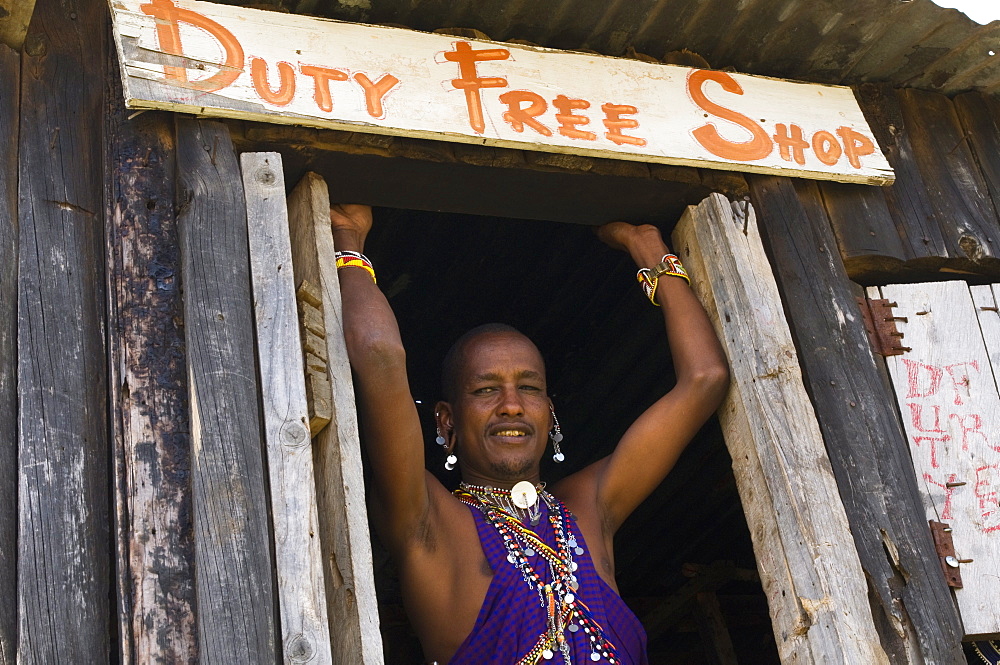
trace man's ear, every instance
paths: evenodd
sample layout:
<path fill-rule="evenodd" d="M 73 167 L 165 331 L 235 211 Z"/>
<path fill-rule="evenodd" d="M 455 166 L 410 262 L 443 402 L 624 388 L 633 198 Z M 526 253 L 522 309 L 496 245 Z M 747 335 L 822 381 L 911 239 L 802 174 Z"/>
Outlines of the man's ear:
<path fill-rule="evenodd" d="M 436 427 L 439 429 L 441 435 L 446 441 L 445 448 L 450 452 L 454 449 L 455 441 L 453 411 L 451 406 L 448 402 L 440 401 L 435 406 Z"/>

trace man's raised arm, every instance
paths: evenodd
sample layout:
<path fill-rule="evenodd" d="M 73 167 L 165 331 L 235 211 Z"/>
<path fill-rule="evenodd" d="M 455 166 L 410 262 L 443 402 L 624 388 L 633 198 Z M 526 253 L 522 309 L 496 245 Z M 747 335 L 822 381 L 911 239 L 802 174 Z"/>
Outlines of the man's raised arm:
<path fill-rule="evenodd" d="M 684 278 L 667 274 L 658 278 L 654 297 L 664 316 L 668 341 L 676 376 L 675 387 L 649 407 L 628 429 L 611 455 L 580 473 L 596 493 L 594 499 L 606 530 L 612 534 L 625 519 L 658 485 L 674 465 L 686 445 L 719 406 L 727 390 L 729 379 L 727 360 L 706 313 Z M 621 222 L 615 222 L 599 228 L 599 237 L 611 247 L 629 252 L 638 268 L 654 269 L 669 251 L 656 226 L 635 226 Z"/>
<path fill-rule="evenodd" d="M 334 241 L 338 256 L 339 275 L 343 304 L 344 330 L 349 357 L 358 392 L 358 404 L 373 474 L 375 501 L 373 512 L 381 531 L 393 549 L 403 546 L 426 515 L 429 503 L 421 432 L 418 416 L 408 385 L 405 354 L 394 314 L 369 269 L 365 268 L 362 261 L 344 252 L 363 253 L 365 239 L 372 225 L 371 207 L 362 205 L 334 205 L 330 212 Z"/>

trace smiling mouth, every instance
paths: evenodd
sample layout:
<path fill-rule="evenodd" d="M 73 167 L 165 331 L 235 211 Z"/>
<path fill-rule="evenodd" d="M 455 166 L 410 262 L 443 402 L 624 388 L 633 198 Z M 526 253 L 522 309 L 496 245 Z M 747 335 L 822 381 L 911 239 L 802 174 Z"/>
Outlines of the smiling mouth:
<path fill-rule="evenodd" d="M 510 429 L 508 430 L 503 430 L 495 432 L 493 436 L 504 437 L 523 437 L 528 435 L 524 430 Z"/>

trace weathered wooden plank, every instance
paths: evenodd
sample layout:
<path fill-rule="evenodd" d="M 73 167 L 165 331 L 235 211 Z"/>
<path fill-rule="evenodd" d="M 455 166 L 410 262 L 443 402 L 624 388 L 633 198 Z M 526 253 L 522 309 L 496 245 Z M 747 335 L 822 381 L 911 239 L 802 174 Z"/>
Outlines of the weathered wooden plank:
<path fill-rule="evenodd" d="M 324 571 L 334 662 L 382 664 L 383 655 L 373 577 L 373 569 L 353 383 L 344 338 L 339 280 L 335 266 L 335 252 L 329 218 L 330 201 L 326 183 L 314 173 L 308 173 L 289 196 L 288 205 L 295 284 L 300 285 L 305 280 L 320 287 L 325 324 L 329 374 L 333 389 L 334 422 L 320 431 L 313 443 L 321 541 L 324 555 Z"/>
<path fill-rule="evenodd" d="M 18 54 L 10 48 L 0 44 L 0 101 L 0 133 L 0 145 L 9 146 L 0 156 L 0 597 L 14 599 L 17 591 L 17 489 L 18 485 L 17 442 L 17 251 L 18 134 L 20 63 Z M 16 603 L 8 602 L 0 606 L 0 665 L 13 665 L 15 658 L 17 627 Z"/>
<path fill-rule="evenodd" d="M 698 170 L 683 170 L 683 175 L 675 180 L 601 175 L 576 171 L 547 170 L 520 160 L 522 167 L 473 165 L 466 163 L 429 162 L 405 158 L 396 151 L 393 137 L 358 134 L 388 140 L 387 144 L 360 151 L 352 144 L 310 139 L 308 134 L 296 132 L 290 136 L 249 123 L 245 137 L 234 137 L 240 149 L 252 151 L 264 150 L 281 152 L 290 181 L 310 170 L 326 177 L 334 200 L 351 200 L 380 206 L 530 219 L 538 219 L 598 225 L 614 218 L 623 218 L 638 222 L 672 224 L 683 211 L 684 205 L 699 201 L 712 190 L 689 177 Z M 412 184 L 406 188 L 386 187 L 384 182 L 405 182 Z M 369 177 L 377 171 L 379 178 Z"/>
<path fill-rule="evenodd" d="M 905 261 L 914 255 L 901 241 L 882 191 L 878 189 L 838 183 L 824 183 L 820 186 L 824 201 L 848 276 L 855 280 L 863 280 L 899 270 Z"/>
<path fill-rule="evenodd" d="M 0 0 L 0 42 L 16 50 L 20 50 L 24 42 L 35 6 L 35 0 Z"/>
<path fill-rule="evenodd" d="M 954 104 L 969 144 L 975 157 L 995 207 L 1000 205 L 1000 101 L 992 96 L 971 92 L 955 97 Z"/>
<path fill-rule="evenodd" d="M 107 223 L 109 394 L 114 453 L 116 522 L 118 552 L 119 644 L 122 664 L 197 663 L 197 638 L 191 484 L 191 446 L 180 274 L 181 269 L 175 208 L 175 141 L 173 120 L 167 114 L 147 113 L 126 121 L 124 107 L 113 91 L 108 99 L 106 122 Z"/>
<path fill-rule="evenodd" d="M 887 84 L 865 84 L 855 90 L 858 100 L 886 157 L 896 173 L 896 181 L 889 187 L 881 188 L 898 233 L 906 251 L 905 258 L 914 265 L 927 269 L 937 269 L 948 258 L 948 245 L 936 220 L 934 206 L 930 198 L 930 189 L 916 163 L 909 128 L 905 123 L 899 100 L 894 90 Z"/>
<path fill-rule="evenodd" d="M 752 207 L 741 207 L 737 216 L 725 197 L 715 194 L 683 217 L 673 234 L 673 245 L 690 268 L 696 293 L 705 305 L 729 358 L 734 383 L 719 413 L 756 554 L 761 580 L 768 599 L 778 651 L 783 663 L 820 662 L 836 653 L 847 663 L 888 663 L 870 615 L 864 578 L 813 409 L 806 394 L 795 351 L 776 286 L 760 240 Z"/>
<path fill-rule="evenodd" d="M 910 352 L 886 359 L 904 421 L 926 518 L 949 523 L 958 558 L 974 560 L 961 566 L 964 587 L 954 591 L 966 637 L 982 639 L 1000 636 L 1000 617 L 996 612 L 996 600 L 1000 595 L 1000 481 L 1000 400 L 987 346 L 979 320 L 997 327 L 996 304 L 990 286 L 980 287 L 975 305 L 967 283 L 957 281 L 883 286 L 880 294 L 898 305 L 892 313 L 902 318 L 896 323 Z M 986 340 L 996 346 L 999 336 Z M 983 311 L 979 307 L 995 308 Z"/>
<path fill-rule="evenodd" d="M 972 271 L 1000 269 L 1000 222 L 986 183 L 970 148 L 968 138 L 950 99 L 946 95 L 910 88 L 898 91 L 904 124 L 913 150 L 913 159 L 923 178 L 937 222 L 942 234 L 949 259 L 948 267 Z"/>
<path fill-rule="evenodd" d="M 39 0 L 32 23 L 34 46 L 23 53 L 19 147 L 19 207 L 18 381 L 19 403 L 18 663 L 62 663 L 109 662 L 110 578 L 108 443 L 104 333 L 105 292 L 102 214 L 102 148 L 99 118 L 103 108 L 105 9 L 101 0 Z"/>
<path fill-rule="evenodd" d="M 803 369 L 869 587 L 875 621 L 886 652 L 893 663 L 932 663 L 954 665 L 965 662 L 960 647 L 961 625 L 949 591 L 944 582 L 922 510 L 910 459 L 898 413 L 888 397 L 892 387 L 875 363 L 834 238 L 815 187 L 781 178 L 752 176 L 749 182 L 763 238 L 768 246 Z"/>
<path fill-rule="evenodd" d="M 302 346 L 300 340 L 282 162 L 279 153 L 243 153 L 240 160 L 245 194 L 260 376 L 274 538 L 284 664 L 294 664 L 313 660 L 318 663 L 333 663 L 330 640 L 316 501 L 316 493 Z"/>
<path fill-rule="evenodd" d="M 225 126 L 214 122 L 177 118 L 178 217 L 182 254 L 184 297 L 184 324 L 190 392 L 195 548 L 196 557 L 199 658 L 202 663 L 272 663 L 276 658 L 275 607 L 260 424 L 259 392 L 256 377 L 245 205 L 238 163 Z"/>
<path fill-rule="evenodd" d="M 1000 285 L 994 284 L 990 285 L 972 286 L 970 289 L 977 312 L 980 326 L 985 342 L 985 346 L 993 372 L 994 377 L 1000 389 Z"/>

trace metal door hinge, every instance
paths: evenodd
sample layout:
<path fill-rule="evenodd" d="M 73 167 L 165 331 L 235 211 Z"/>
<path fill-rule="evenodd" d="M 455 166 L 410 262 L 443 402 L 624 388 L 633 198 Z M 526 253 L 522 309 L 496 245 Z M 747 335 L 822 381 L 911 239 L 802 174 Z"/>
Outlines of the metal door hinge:
<path fill-rule="evenodd" d="M 960 564 L 955 551 L 952 536 L 952 529 L 947 523 L 930 520 L 929 523 L 932 533 L 936 549 L 944 576 L 949 587 L 958 588 L 963 588 L 963 584 L 960 569 Z"/>
<path fill-rule="evenodd" d="M 903 334 L 896 328 L 896 321 L 906 322 L 906 317 L 896 317 L 891 309 L 898 304 L 881 298 L 874 300 L 858 296 L 857 300 L 873 351 L 878 354 L 884 356 L 900 355 L 912 348 L 900 345 Z"/>

